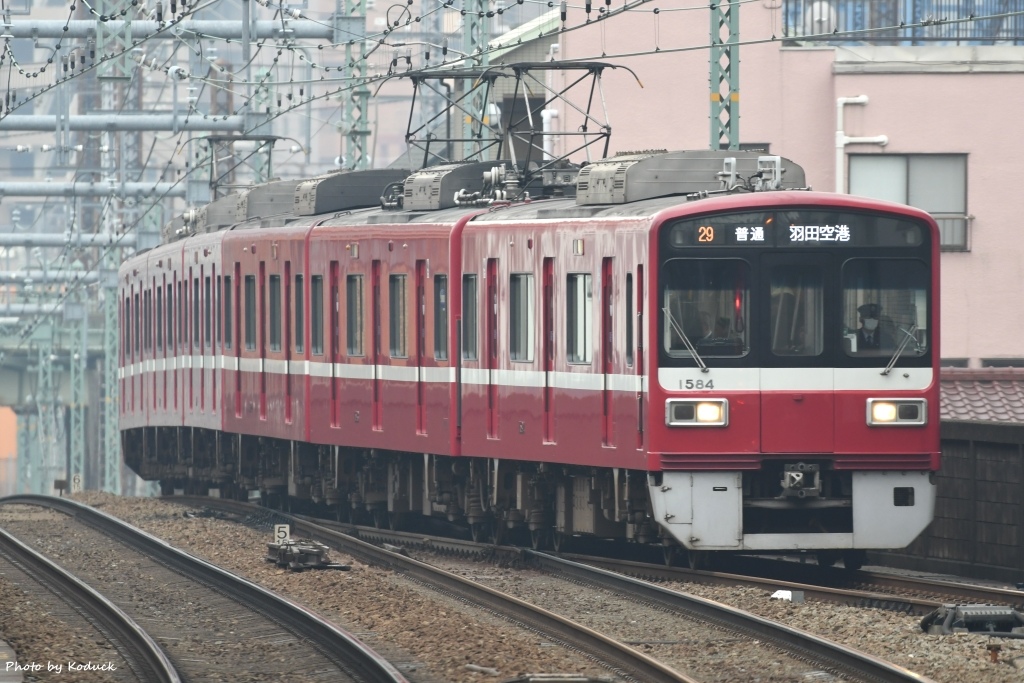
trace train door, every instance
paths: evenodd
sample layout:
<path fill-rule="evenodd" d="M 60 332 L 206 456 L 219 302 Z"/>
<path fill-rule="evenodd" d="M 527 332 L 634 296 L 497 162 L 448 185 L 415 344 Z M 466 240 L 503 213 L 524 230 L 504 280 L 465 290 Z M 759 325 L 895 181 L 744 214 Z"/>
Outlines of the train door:
<path fill-rule="evenodd" d="M 341 380 L 340 373 L 340 365 L 341 361 L 339 321 L 340 308 L 339 279 L 339 261 L 331 261 L 329 267 L 329 289 L 330 295 L 329 304 L 330 308 L 329 319 L 330 356 L 329 361 L 332 369 L 330 374 L 331 380 L 331 402 L 330 411 L 331 426 L 335 428 L 340 426 L 339 384 Z"/>
<path fill-rule="evenodd" d="M 424 373 L 426 298 L 425 288 L 426 270 L 426 260 L 417 260 L 415 267 L 415 303 L 416 309 L 414 313 L 415 323 L 415 361 L 417 368 L 416 395 L 416 434 L 426 434 L 425 392 L 423 377 Z"/>
<path fill-rule="evenodd" d="M 766 299 L 758 308 L 767 313 L 760 322 L 762 338 L 768 341 L 762 346 L 761 368 L 761 439 L 763 452 L 788 453 L 826 453 L 834 450 L 834 382 L 827 353 L 826 330 L 835 328 L 835 321 L 828 320 L 833 314 L 827 310 L 830 265 L 824 254 L 803 253 L 799 254 L 763 254 L 761 261 L 762 284 L 759 290 Z"/>
<path fill-rule="evenodd" d="M 488 438 L 498 439 L 498 388 L 496 382 L 496 372 L 498 365 L 498 290 L 497 259 L 487 259 L 486 272 L 485 323 L 486 336 L 485 341 L 485 350 L 487 373 L 488 400 L 487 431 Z"/>
<path fill-rule="evenodd" d="M 371 351 L 372 375 L 372 429 L 378 431 L 382 430 L 381 380 L 379 367 L 381 352 L 381 264 L 380 260 L 373 260 L 371 266 L 371 288 L 372 304 L 371 311 L 372 347 Z"/>
<path fill-rule="evenodd" d="M 614 351 L 613 310 L 613 259 L 605 256 L 602 260 L 601 279 L 601 322 L 600 361 L 602 377 L 602 444 L 607 447 L 613 446 L 613 393 L 610 384 L 614 369 L 613 365 Z"/>
<path fill-rule="evenodd" d="M 636 379 L 636 409 L 637 417 L 636 448 L 641 451 L 644 446 L 644 324 L 644 265 L 638 265 L 636 269 L 635 294 L 635 309 L 633 309 L 631 298 L 632 291 L 630 287 L 631 283 L 627 278 L 627 310 L 630 318 L 627 322 L 627 333 L 635 328 L 635 356 L 633 362 Z M 631 349 L 633 345 L 633 339 L 628 339 L 627 348 Z"/>
<path fill-rule="evenodd" d="M 259 303 L 257 323 L 259 365 L 259 417 L 262 421 L 267 419 L 266 374 L 265 368 L 266 350 L 266 329 L 267 325 L 266 306 L 266 270 L 264 261 L 260 261 L 259 265 L 258 290 L 258 299 Z"/>
<path fill-rule="evenodd" d="M 290 261 L 286 261 L 284 265 L 284 290 L 283 297 L 284 311 L 282 323 L 283 327 L 284 372 L 285 388 L 285 403 L 284 410 L 286 423 L 291 424 L 293 420 L 293 407 L 292 403 L 293 385 L 291 370 L 292 340 L 291 328 L 292 320 L 291 269 Z"/>
<path fill-rule="evenodd" d="M 554 259 L 546 256 L 543 260 L 542 270 L 542 359 L 544 374 L 544 408 L 543 439 L 544 443 L 551 444 L 555 443 L 554 429 L 555 425 L 553 408 L 554 400 L 553 374 L 554 370 L 554 276 L 553 271 Z"/>

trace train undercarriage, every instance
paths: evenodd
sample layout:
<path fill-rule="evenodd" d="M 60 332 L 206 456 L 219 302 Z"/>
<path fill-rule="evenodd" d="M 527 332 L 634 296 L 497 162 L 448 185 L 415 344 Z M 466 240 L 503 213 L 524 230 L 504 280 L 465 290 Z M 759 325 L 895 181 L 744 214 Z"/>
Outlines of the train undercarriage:
<path fill-rule="evenodd" d="M 122 445 L 126 463 L 144 480 L 160 482 L 162 494 L 211 495 L 242 500 L 257 500 L 271 508 L 308 511 L 346 521 L 396 529 L 413 528 L 424 517 L 440 519 L 468 528 L 473 540 L 529 542 L 532 546 L 561 548 L 569 537 L 581 535 L 674 546 L 674 541 L 654 523 L 647 493 L 647 475 L 643 471 L 592 468 L 522 461 L 462 457 L 321 445 L 193 428 L 155 427 L 122 431 Z"/>

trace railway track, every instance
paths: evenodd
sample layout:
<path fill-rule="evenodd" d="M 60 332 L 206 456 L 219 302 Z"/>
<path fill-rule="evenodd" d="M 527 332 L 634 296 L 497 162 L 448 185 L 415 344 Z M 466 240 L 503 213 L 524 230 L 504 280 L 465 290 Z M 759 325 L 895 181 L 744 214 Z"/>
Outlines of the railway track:
<path fill-rule="evenodd" d="M 364 683 L 408 683 L 400 672 L 354 637 L 310 611 L 255 584 L 172 547 L 160 540 L 96 509 L 61 498 L 20 495 L 0 499 L 0 509 L 11 504 L 27 504 L 60 512 L 100 534 L 115 540 L 133 552 L 146 556 L 152 563 L 145 568 L 149 582 L 168 589 L 174 589 L 190 603 L 203 603 L 214 610 L 214 618 L 232 626 L 222 629 L 235 634 L 252 648 L 247 657 L 280 647 L 279 655 L 286 649 L 289 669 L 300 662 L 309 665 L 308 680 L 357 681 Z M 186 678 L 202 681 L 212 675 L 224 675 L 215 652 L 206 650 L 206 660 L 178 656 L 176 663 Z M 139 599 L 135 592 L 140 586 L 129 586 L 122 600 L 134 603 Z M 232 638 L 224 635 L 222 656 L 227 660 Z M 181 623 L 169 625 L 182 637 L 188 635 Z M 148 576 L 166 569 L 175 577 Z M 163 613 L 173 603 L 181 600 L 166 600 L 159 611 Z M 204 639 L 203 646 L 209 648 L 219 645 Z M 273 666 L 269 652 L 266 666 Z M 121 564 L 130 564 L 121 557 Z"/>
<path fill-rule="evenodd" d="M 138 681 L 145 683 L 180 683 L 181 679 L 176 669 L 157 642 L 129 616 L 112 602 L 49 559 L 37 552 L 4 530 L 0 528 L 0 558 L 13 566 L 24 580 L 18 582 L 22 589 L 32 591 L 28 583 L 34 583 L 40 590 L 47 590 L 76 612 L 84 617 L 121 656 Z M 21 662 L 31 666 L 33 662 Z M 11 572 L 4 575 L 10 578 Z"/>
<path fill-rule="evenodd" d="M 294 533 L 341 549 L 367 563 L 386 567 L 503 614 L 514 614 L 516 619 L 549 635 L 557 628 L 557 639 L 590 652 L 596 657 L 606 657 L 611 647 L 619 661 L 606 663 L 620 675 L 631 670 L 636 671 L 630 678 L 643 681 L 689 680 L 685 675 L 660 669 L 641 671 L 628 658 L 636 657 L 637 651 L 616 640 L 577 628 L 566 631 L 567 623 L 556 615 L 502 595 L 496 591 L 404 556 L 391 549 L 383 549 L 356 538 L 353 533 L 394 545 L 425 547 L 463 555 L 504 553 L 506 562 L 524 562 L 574 583 L 602 589 L 670 611 L 688 620 L 708 624 L 756 643 L 765 642 L 799 660 L 812 662 L 822 670 L 854 680 L 887 681 L 918 681 L 927 680 L 910 671 L 855 650 L 724 605 L 673 591 L 623 575 L 529 550 L 494 546 L 406 533 L 334 524 L 329 528 L 318 520 L 278 513 L 239 502 L 195 497 L 172 497 L 164 500 L 206 507 L 248 517 L 248 521 L 265 524 L 287 521 L 292 524 Z M 639 662 L 645 667 L 653 666 L 645 657 Z"/>

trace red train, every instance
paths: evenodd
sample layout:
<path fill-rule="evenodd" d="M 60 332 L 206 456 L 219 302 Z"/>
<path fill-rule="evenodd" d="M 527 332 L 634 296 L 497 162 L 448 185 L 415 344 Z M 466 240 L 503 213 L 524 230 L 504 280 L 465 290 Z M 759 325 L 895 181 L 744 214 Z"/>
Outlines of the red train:
<path fill-rule="evenodd" d="M 409 514 L 440 516 L 468 525 L 476 536 L 499 536 L 508 529 L 529 530 L 536 545 L 581 534 L 685 546 L 696 561 L 708 551 L 817 551 L 822 560 L 860 564 L 864 550 L 907 546 L 932 519 L 939 454 L 938 379 L 938 227 L 927 214 L 906 206 L 804 190 L 803 171 L 789 160 L 743 152 L 675 152 L 619 156 L 581 168 L 545 171 L 546 197 L 530 200 L 518 189 L 513 168 L 501 162 L 448 164 L 419 170 L 340 173 L 300 182 L 278 181 L 227 197 L 167 225 L 164 245 L 128 260 L 121 268 L 121 426 L 125 460 L 140 476 L 176 490 L 246 498 L 258 491 L 271 506 L 302 501 L 396 526 Z"/>

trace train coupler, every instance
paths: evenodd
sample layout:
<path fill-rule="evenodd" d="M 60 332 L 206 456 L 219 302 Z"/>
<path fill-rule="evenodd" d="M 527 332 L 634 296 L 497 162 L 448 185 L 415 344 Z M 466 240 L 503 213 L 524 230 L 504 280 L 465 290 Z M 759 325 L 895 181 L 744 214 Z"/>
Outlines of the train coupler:
<path fill-rule="evenodd" d="M 793 464 L 785 464 L 781 483 L 783 496 L 800 498 L 815 497 L 820 497 L 822 492 L 820 469 L 818 464 L 800 462 Z"/>

